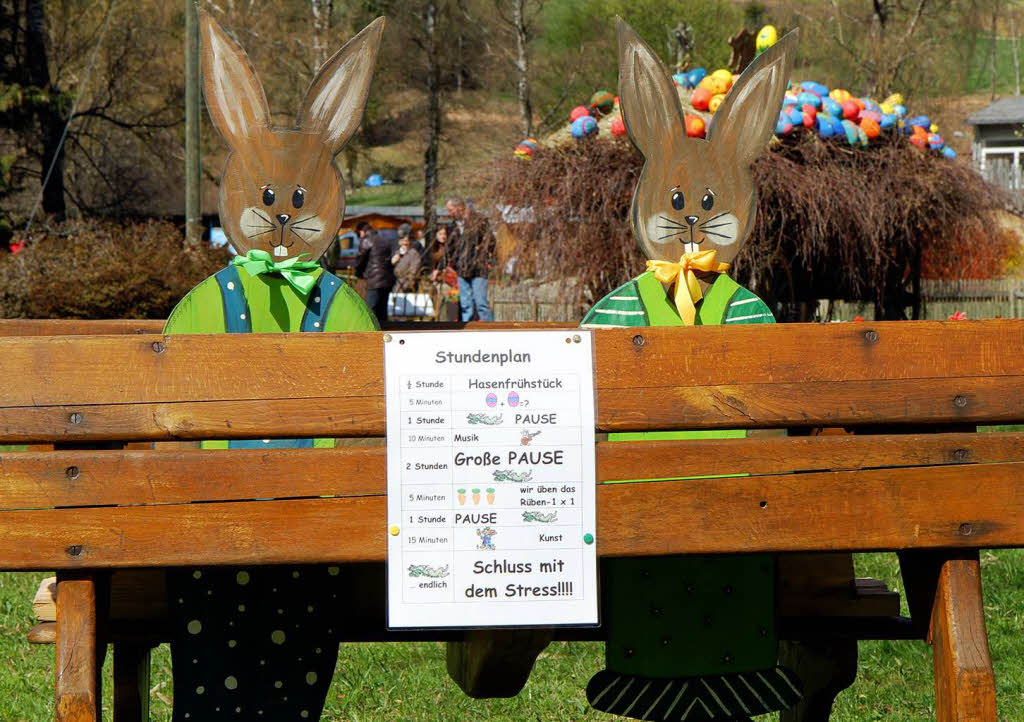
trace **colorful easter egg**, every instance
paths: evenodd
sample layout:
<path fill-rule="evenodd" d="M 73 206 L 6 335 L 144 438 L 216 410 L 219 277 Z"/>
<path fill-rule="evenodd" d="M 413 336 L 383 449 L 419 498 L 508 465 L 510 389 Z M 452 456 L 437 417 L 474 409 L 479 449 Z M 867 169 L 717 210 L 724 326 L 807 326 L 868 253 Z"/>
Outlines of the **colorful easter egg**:
<path fill-rule="evenodd" d="M 867 109 L 860 111 L 858 118 L 859 119 L 869 118 L 875 122 L 876 124 L 881 122 L 881 113 L 877 112 Z"/>
<path fill-rule="evenodd" d="M 533 149 L 533 150 L 537 150 L 539 146 L 535 138 L 527 137 L 520 142 L 520 145 L 526 146 Z"/>
<path fill-rule="evenodd" d="M 514 151 L 514 156 L 521 160 L 531 160 L 536 151 L 530 147 L 520 144 Z"/>
<path fill-rule="evenodd" d="M 957 155 L 956 151 L 952 148 L 948 146 L 942 147 L 941 154 L 948 159 L 956 159 Z"/>
<path fill-rule="evenodd" d="M 866 116 L 861 118 L 859 126 L 869 141 L 876 138 L 881 134 L 881 128 L 877 120 L 870 117 Z"/>
<path fill-rule="evenodd" d="M 798 105 L 798 94 L 788 91 L 784 95 L 783 101 L 783 105 Z"/>
<path fill-rule="evenodd" d="M 938 133 L 939 131 L 939 127 L 937 124 L 933 123 L 929 126 L 929 131 L 933 133 Z"/>
<path fill-rule="evenodd" d="M 731 70 L 724 68 L 719 68 L 711 73 L 711 76 L 724 80 L 730 83 L 732 82 L 733 76 Z"/>
<path fill-rule="evenodd" d="M 611 121 L 610 128 L 611 135 L 618 137 L 624 136 L 628 133 L 623 120 L 621 117 L 616 117 Z"/>
<path fill-rule="evenodd" d="M 755 42 L 756 51 L 758 55 L 762 53 L 776 43 L 778 39 L 778 33 L 775 27 L 771 25 L 766 25 L 759 30 Z"/>
<path fill-rule="evenodd" d="M 687 135 L 690 137 L 704 138 L 706 134 L 706 127 L 704 119 L 698 115 L 692 114 L 686 114 L 684 118 Z"/>
<path fill-rule="evenodd" d="M 904 101 L 903 96 L 899 93 L 892 93 L 882 102 L 891 106 L 899 105 L 903 105 Z"/>
<path fill-rule="evenodd" d="M 706 88 L 700 85 L 691 93 L 690 102 L 693 108 L 697 110 L 704 111 L 708 110 L 708 104 L 713 94 Z"/>
<path fill-rule="evenodd" d="M 707 90 L 711 96 L 727 93 L 731 85 L 731 76 L 727 79 L 713 74 L 704 78 L 698 86 L 698 89 L 702 88 Z"/>
<path fill-rule="evenodd" d="M 488 407 L 493 408 L 497 405 L 497 395 L 493 393 L 488 393 L 486 397 L 485 402 Z"/>
<path fill-rule="evenodd" d="M 610 92 L 606 90 L 599 90 L 594 93 L 590 100 L 590 107 L 597 109 L 600 113 L 605 114 L 609 113 L 613 109 L 614 103 L 614 95 Z"/>
<path fill-rule="evenodd" d="M 858 142 L 859 130 L 858 126 L 848 119 L 843 119 L 841 122 L 846 139 L 849 145 L 856 145 Z"/>
<path fill-rule="evenodd" d="M 842 105 L 830 97 L 822 97 L 822 110 L 833 117 L 840 118 L 842 117 Z"/>
<path fill-rule="evenodd" d="M 848 100 L 852 97 L 848 91 L 841 89 L 834 89 L 830 91 L 829 95 L 832 99 L 841 104 Z"/>
<path fill-rule="evenodd" d="M 598 126 L 597 121 L 591 116 L 588 115 L 577 118 L 571 125 L 571 133 L 573 137 L 578 139 L 593 135 L 598 132 Z"/>
<path fill-rule="evenodd" d="M 713 96 L 709 101 L 708 106 L 708 111 L 712 113 L 712 114 L 716 112 L 718 108 L 725 99 L 725 94 L 718 94 Z"/>
<path fill-rule="evenodd" d="M 895 126 L 897 119 L 895 115 L 891 113 L 884 113 L 881 115 L 880 126 L 883 131 L 892 129 Z"/>
<path fill-rule="evenodd" d="M 870 98 L 863 97 L 858 100 L 863 104 L 863 109 L 879 113 L 881 112 L 879 105 Z"/>
<path fill-rule="evenodd" d="M 787 135 L 793 130 L 793 125 L 789 118 L 788 113 L 784 112 L 780 112 L 775 131 L 776 135 L 782 136 Z"/>
<path fill-rule="evenodd" d="M 906 125 L 915 128 L 919 127 L 927 130 L 931 125 L 931 120 L 926 116 L 920 115 L 912 118 L 906 121 Z"/>
<path fill-rule="evenodd" d="M 838 133 L 842 132 L 841 126 L 833 116 L 823 113 L 819 113 L 816 117 L 817 132 L 821 138 L 829 138 L 834 136 Z"/>
<path fill-rule="evenodd" d="M 893 106 L 889 103 L 884 102 L 879 105 L 879 109 L 881 113 L 886 114 L 893 114 Z"/>
<path fill-rule="evenodd" d="M 790 108 L 787 112 L 790 121 L 794 127 L 803 126 L 803 112 L 795 108 Z"/>
<path fill-rule="evenodd" d="M 847 120 L 855 120 L 860 113 L 860 109 L 852 99 L 842 102 L 842 117 Z"/>
<path fill-rule="evenodd" d="M 928 133 L 928 143 L 929 147 L 933 150 L 941 150 L 945 145 L 944 140 L 941 135 L 934 133 Z"/>
<path fill-rule="evenodd" d="M 858 144 L 862 147 L 867 147 L 869 143 L 869 140 L 863 128 L 857 125 L 857 140 Z"/>
<path fill-rule="evenodd" d="M 798 102 L 802 105 L 808 105 L 818 110 L 821 106 L 821 97 L 814 93 L 806 92 L 801 92 L 798 96 Z"/>
<path fill-rule="evenodd" d="M 910 142 L 916 146 L 923 149 L 928 147 L 928 134 L 922 129 L 924 128 L 916 127 L 910 137 Z"/>
<path fill-rule="evenodd" d="M 816 110 L 812 105 L 805 104 L 800 108 L 803 115 L 803 126 L 809 129 L 814 128 L 817 112 Z"/>
<path fill-rule="evenodd" d="M 707 69 L 700 67 L 689 71 L 686 75 L 687 77 L 687 87 L 691 89 L 697 87 L 703 78 L 707 76 Z"/>
<path fill-rule="evenodd" d="M 829 91 L 828 87 L 820 83 L 813 81 L 802 81 L 800 84 L 804 90 L 815 94 L 823 98 L 828 95 Z"/>
<path fill-rule="evenodd" d="M 676 86 L 687 87 L 688 83 L 686 73 L 677 73 L 672 76 L 673 81 Z"/>
<path fill-rule="evenodd" d="M 892 111 L 898 118 L 902 118 L 906 116 L 908 111 L 904 105 L 900 104 L 892 104 Z"/>
<path fill-rule="evenodd" d="M 520 402 L 520 398 L 517 392 L 513 390 L 508 393 L 507 399 L 509 406 L 514 408 L 518 406 Z"/>
<path fill-rule="evenodd" d="M 590 116 L 590 109 L 585 106 L 580 106 L 574 107 L 570 113 L 570 123 L 574 122 L 580 118 L 586 116 Z"/>

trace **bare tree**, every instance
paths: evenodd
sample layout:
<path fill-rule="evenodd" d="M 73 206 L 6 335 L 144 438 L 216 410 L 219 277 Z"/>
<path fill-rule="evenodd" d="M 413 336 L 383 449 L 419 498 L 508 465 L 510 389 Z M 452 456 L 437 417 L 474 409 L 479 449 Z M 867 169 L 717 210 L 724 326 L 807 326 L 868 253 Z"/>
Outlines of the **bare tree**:
<path fill-rule="evenodd" d="M 333 0 L 310 0 L 313 19 L 313 34 L 312 41 L 313 63 L 313 69 L 314 75 L 329 57 L 329 53 L 327 41 L 331 25 L 333 6 Z"/>
<path fill-rule="evenodd" d="M 928 11 L 934 9 L 937 4 L 928 0 L 916 0 L 908 4 L 900 0 L 870 0 L 867 17 L 857 11 L 860 3 L 840 4 L 839 0 L 831 0 L 835 43 L 848 54 L 862 73 L 865 93 L 871 96 L 888 93 L 906 64 L 921 52 L 924 47 L 935 42 L 936 38 L 927 36 L 921 32 L 923 19 Z M 867 27 L 866 37 L 854 39 L 849 28 L 861 28 Z"/>
<path fill-rule="evenodd" d="M 519 106 L 523 135 L 528 137 L 533 135 L 533 111 L 530 90 L 530 68 L 529 45 L 535 34 L 534 22 L 544 7 L 544 0 L 495 0 L 495 7 L 498 15 L 507 30 L 515 37 L 515 56 L 510 54 L 516 73 L 517 98 Z"/>

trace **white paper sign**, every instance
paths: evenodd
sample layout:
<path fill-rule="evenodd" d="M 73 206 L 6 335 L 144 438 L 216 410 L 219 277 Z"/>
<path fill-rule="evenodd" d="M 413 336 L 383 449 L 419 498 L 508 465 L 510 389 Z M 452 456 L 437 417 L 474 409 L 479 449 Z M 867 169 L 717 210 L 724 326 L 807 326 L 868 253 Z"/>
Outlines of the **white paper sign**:
<path fill-rule="evenodd" d="M 591 336 L 585 331 L 566 331 L 397 333 L 384 343 L 387 399 L 388 515 L 388 626 L 394 628 L 591 625 L 599 622 L 595 538 L 595 470 L 593 369 Z"/>

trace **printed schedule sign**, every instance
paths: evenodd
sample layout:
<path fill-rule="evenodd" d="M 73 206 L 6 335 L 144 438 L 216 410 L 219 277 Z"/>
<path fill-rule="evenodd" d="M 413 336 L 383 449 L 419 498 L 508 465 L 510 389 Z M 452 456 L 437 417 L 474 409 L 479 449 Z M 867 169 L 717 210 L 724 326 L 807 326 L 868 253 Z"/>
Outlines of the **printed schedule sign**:
<path fill-rule="evenodd" d="M 595 510 L 594 407 L 592 345 L 587 331 L 397 333 L 385 336 L 388 490 L 388 627 L 395 628 L 592 625 L 598 622 Z"/>

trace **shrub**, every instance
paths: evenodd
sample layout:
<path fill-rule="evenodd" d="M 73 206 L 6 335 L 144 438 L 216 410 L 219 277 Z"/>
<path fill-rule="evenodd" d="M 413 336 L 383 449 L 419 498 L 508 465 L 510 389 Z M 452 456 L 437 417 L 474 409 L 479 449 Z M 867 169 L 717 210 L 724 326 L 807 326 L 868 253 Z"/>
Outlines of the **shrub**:
<path fill-rule="evenodd" d="M 225 250 L 205 247 L 195 251 L 186 247 L 182 233 L 174 224 L 162 221 L 124 222 L 91 219 L 64 223 L 32 234 L 32 242 L 19 253 L 0 256 L 0 318 L 73 318 L 96 319 L 125 318 L 166 318 L 178 300 L 202 280 L 226 264 L 229 256 Z M 16 233 L 15 242 L 22 240 Z"/>

